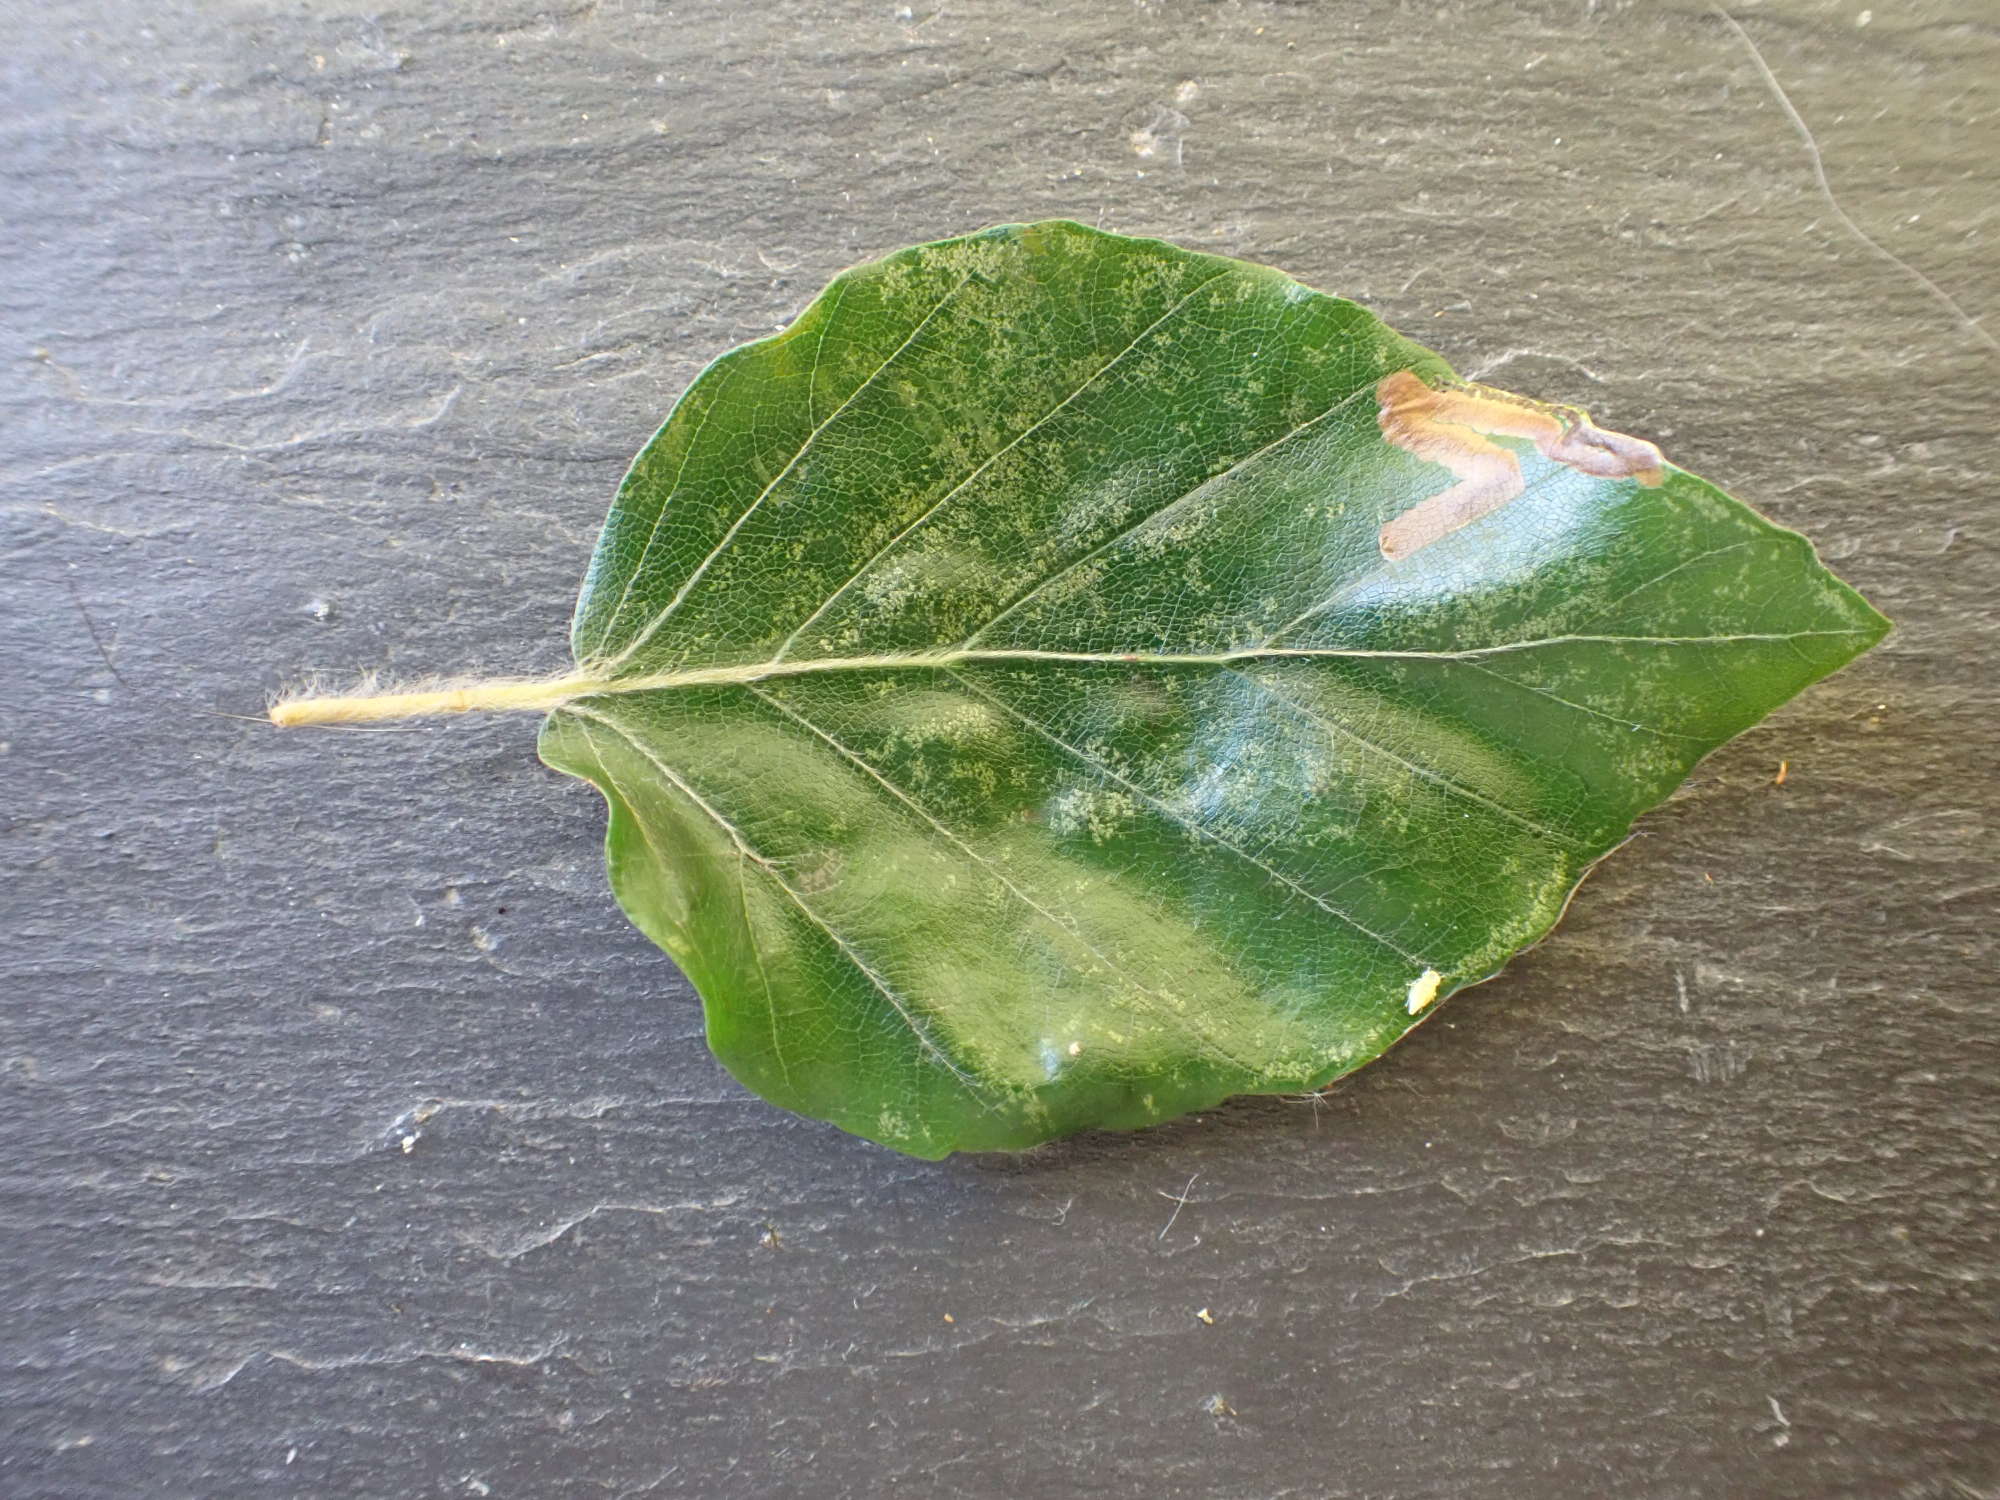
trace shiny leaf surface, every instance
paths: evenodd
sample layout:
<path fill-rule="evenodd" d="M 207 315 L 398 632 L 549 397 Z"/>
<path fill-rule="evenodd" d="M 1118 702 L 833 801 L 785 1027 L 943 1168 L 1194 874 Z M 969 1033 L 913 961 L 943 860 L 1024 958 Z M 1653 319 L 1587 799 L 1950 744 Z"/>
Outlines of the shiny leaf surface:
<path fill-rule="evenodd" d="M 593 690 L 550 714 L 541 753 L 606 796 L 610 877 L 627 914 L 677 960 L 702 995 L 712 1048 L 737 1077 L 768 1099 L 915 1155 L 1025 1146 L 1083 1128 L 1143 1126 L 1242 1093 L 1311 1090 L 1362 1064 L 1554 925 L 1578 880 L 1701 756 L 1879 639 L 1887 623 L 1819 564 L 1809 546 L 1637 442 L 1534 403 L 1458 384 L 1445 364 L 1357 307 L 1253 265 L 1052 222 L 917 247 L 843 274 L 784 333 L 726 354 L 699 377 L 623 482 L 577 607 L 573 646 Z"/>

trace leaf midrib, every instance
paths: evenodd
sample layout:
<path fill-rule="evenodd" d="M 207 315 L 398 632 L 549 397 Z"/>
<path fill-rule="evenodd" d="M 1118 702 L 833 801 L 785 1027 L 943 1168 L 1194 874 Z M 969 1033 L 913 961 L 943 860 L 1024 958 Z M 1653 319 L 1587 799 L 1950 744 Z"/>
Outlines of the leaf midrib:
<path fill-rule="evenodd" d="M 550 683 L 548 707 L 580 697 L 700 687 L 740 685 L 796 676 L 879 671 L 946 671 L 963 666 L 1015 663 L 1227 669 L 1264 660 L 1362 659 L 1476 662 L 1495 655 L 1559 646 L 1588 644 L 1684 647 L 1778 642 L 1871 634 L 1863 628 L 1840 628 L 1778 633 L 1739 633 L 1703 636 L 1658 636 L 1607 634 L 1567 634 L 1451 650 L 1251 645 L 1217 652 L 1073 651 L 1027 648 L 971 648 L 802 659 L 771 659 L 626 676 L 574 675 Z"/>

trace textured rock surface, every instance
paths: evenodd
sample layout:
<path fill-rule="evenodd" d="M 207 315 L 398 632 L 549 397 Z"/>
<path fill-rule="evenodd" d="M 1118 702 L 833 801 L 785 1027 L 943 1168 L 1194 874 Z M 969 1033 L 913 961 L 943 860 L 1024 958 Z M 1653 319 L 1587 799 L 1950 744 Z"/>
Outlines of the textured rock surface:
<path fill-rule="evenodd" d="M 0 83 L 0 486 L 0 814 L 0 1490 L 13 1497 L 309 1495 L 1979 1495 L 2000 1487 L 1995 1377 L 1994 644 L 1990 391 L 2000 359 L 1829 213 L 1799 142 L 1735 35 L 1699 4 L 936 6 L 166 4 L 144 11 L 99 0 L 6 11 Z M 1557 936 L 1324 1101 L 1244 1101 L 1198 1121 L 1011 1158 L 915 1164 L 749 1099 L 706 1056 L 693 997 L 605 892 L 596 796 L 536 763 L 530 719 L 284 736 L 248 719 L 295 672 L 554 669 L 581 564 L 623 464 L 708 357 L 783 322 L 844 263 L 995 220 L 1063 214 L 1262 260 L 1367 303 L 1477 376 L 1590 409 L 1802 530 L 1902 628 L 1887 645 L 1719 754 L 1588 883 Z M 1977 313 L 2000 296 L 1989 224 L 2000 34 L 1973 0 L 1865 9 L 1783 0 L 1742 15 L 1815 132 L 1847 212 Z"/>

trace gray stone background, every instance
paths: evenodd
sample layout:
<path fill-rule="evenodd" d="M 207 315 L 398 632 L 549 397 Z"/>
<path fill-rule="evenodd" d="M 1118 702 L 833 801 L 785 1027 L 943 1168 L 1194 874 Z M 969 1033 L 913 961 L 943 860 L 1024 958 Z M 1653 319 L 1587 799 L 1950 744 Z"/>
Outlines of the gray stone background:
<path fill-rule="evenodd" d="M 524 0 L 7 0 L 0 8 L 0 871 L 0 1492 L 10 1497 L 190 1496 L 1990 1496 L 2000 1494 L 1994 1076 L 1995 346 L 1842 225 L 1742 39 L 1695 0 L 1034 5 L 993 0 L 537 5 Z M 703 362 L 786 321 L 837 268 L 878 252 L 1006 219 L 1060 215 L 1255 258 L 1367 303 L 1480 378 L 1587 407 L 1799 529 L 1901 626 L 1887 645 L 1714 757 L 1585 887 L 1558 935 L 1325 1100 L 1253 1100 L 1137 1136 L 1087 1138 L 1022 1158 L 912 1163 L 749 1098 L 706 1055 L 693 996 L 607 896 L 596 794 L 539 766 L 529 718 L 285 735 L 254 721 L 271 690 L 306 673 L 553 670 L 588 548 L 621 469 Z M 1975 315 L 1999 300 L 2000 14 L 1991 0 L 1767 0 L 1736 12 L 1810 125 L 1846 213 Z"/>

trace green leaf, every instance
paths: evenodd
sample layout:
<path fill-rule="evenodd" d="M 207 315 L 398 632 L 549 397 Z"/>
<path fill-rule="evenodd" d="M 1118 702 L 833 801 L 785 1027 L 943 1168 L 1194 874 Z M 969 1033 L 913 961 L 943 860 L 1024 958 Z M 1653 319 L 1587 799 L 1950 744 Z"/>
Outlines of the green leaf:
<path fill-rule="evenodd" d="M 1355 306 L 1251 265 L 1055 221 L 920 246 L 842 274 L 785 332 L 726 354 L 700 376 L 623 481 L 575 612 L 577 675 L 541 734 L 543 758 L 604 792 L 611 882 L 631 919 L 675 958 L 703 997 L 711 1046 L 733 1074 L 768 1099 L 914 1155 L 1026 1146 L 1087 1127 L 1141 1127 L 1243 1092 L 1308 1091 L 1361 1065 L 1552 927 L 1581 876 L 1706 753 L 1881 638 L 1888 623 L 1819 565 L 1809 545 L 1638 443 L 1528 401 L 1457 384 L 1445 363 Z"/>

